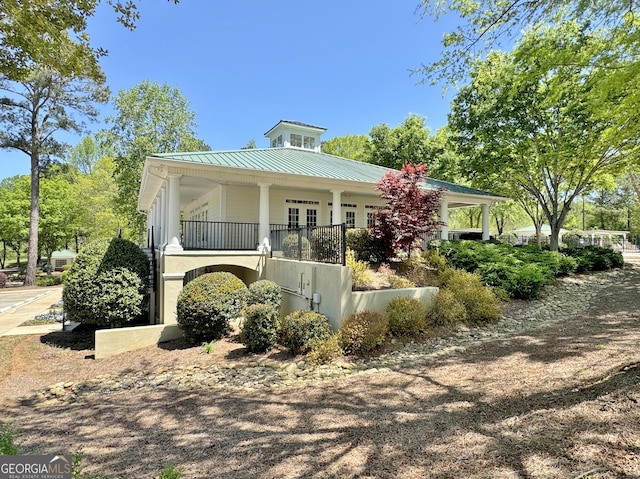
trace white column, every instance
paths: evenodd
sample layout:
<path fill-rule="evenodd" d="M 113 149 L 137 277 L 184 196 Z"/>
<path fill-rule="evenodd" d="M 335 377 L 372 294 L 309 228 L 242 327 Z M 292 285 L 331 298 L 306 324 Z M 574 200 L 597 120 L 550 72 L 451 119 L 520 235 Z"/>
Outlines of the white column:
<path fill-rule="evenodd" d="M 167 226 L 167 232 L 168 244 L 164 251 L 171 252 L 175 252 L 184 251 L 180 243 L 180 179 L 182 175 L 175 175 L 171 174 L 168 175 L 169 185 L 168 191 Z"/>
<path fill-rule="evenodd" d="M 167 229 L 166 227 L 167 223 L 167 197 L 166 182 L 164 183 L 160 191 L 160 199 L 159 218 L 160 234 L 159 241 L 159 245 L 163 246 L 168 242 L 166 233 Z"/>
<path fill-rule="evenodd" d="M 272 185 L 268 183 L 258 183 L 260 190 L 259 213 L 259 246 L 262 246 L 265 238 L 269 239 L 270 235 L 270 231 L 269 227 L 270 223 L 269 218 L 269 205 L 270 201 L 269 196 L 269 187 Z"/>
<path fill-rule="evenodd" d="M 341 206 L 341 194 L 344 190 L 330 190 L 333 195 L 332 208 L 333 213 L 332 216 L 332 225 L 338 225 L 342 223 Z"/>
<path fill-rule="evenodd" d="M 147 247 L 151 246 L 152 239 L 152 235 L 154 223 L 154 217 L 155 213 L 154 210 L 154 206 L 153 203 L 147 212 L 146 216 L 147 232 Z"/>
<path fill-rule="evenodd" d="M 440 220 L 441 224 L 440 237 L 443 240 L 448 240 L 448 201 L 442 200 L 440 207 Z"/>
<path fill-rule="evenodd" d="M 490 239 L 490 206 L 487 204 L 482 204 L 482 240 L 486 241 Z"/>
<path fill-rule="evenodd" d="M 152 222 L 154 230 L 154 245 L 157 247 L 159 244 L 159 235 L 160 231 L 159 220 L 159 212 L 160 208 L 159 203 L 159 198 L 155 198 L 152 211 L 153 211 Z"/>

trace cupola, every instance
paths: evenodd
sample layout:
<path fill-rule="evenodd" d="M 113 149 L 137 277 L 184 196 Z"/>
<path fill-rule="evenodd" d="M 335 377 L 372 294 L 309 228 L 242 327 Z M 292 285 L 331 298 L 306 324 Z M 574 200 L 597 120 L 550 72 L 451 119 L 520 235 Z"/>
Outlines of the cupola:
<path fill-rule="evenodd" d="M 320 136 L 327 130 L 325 128 L 294 121 L 282 120 L 263 135 L 270 139 L 270 147 L 275 148 L 279 147 L 298 148 L 317 152 L 321 152 L 321 145 Z"/>

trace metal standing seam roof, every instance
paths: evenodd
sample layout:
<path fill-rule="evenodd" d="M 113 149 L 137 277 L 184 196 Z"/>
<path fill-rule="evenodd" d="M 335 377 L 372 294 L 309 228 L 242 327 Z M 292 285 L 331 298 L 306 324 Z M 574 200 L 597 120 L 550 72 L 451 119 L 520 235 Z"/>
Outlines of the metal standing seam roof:
<path fill-rule="evenodd" d="M 389 171 L 397 171 L 385 167 L 322 153 L 294 148 L 281 147 L 277 148 L 248 149 L 236 150 L 155 154 L 151 158 L 162 158 L 178 161 L 223 167 L 242 168 L 255 171 L 271 172 L 329 179 L 354 181 L 375 184 Z M 427 177 L 426 183 L 428 188 L 443 188 L 451 192 L 496 197 L 501 196 L 492 193 Z"/>

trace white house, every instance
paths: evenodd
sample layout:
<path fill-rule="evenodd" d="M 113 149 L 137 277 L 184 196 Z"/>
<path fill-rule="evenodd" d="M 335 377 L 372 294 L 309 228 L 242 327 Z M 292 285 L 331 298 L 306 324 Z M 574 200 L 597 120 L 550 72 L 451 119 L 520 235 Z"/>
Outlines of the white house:
<path fill-rule="evenodd" d="M 271 258 L 270 249 L 280 250 L 279 231 L 335 225 L 364 228 L 371 224 L 374 208 L 382 203 L 375 184 L 390 170 L 383 167 L 325 154 L 320 149 L 323 128 L 299 122 L 282 120 L 264 134 L 270 141 L 270 148 L 160 154 L 149 156 L 145 161 L 137 208 L 148 216 L 148 242 L 155 249 L 156 273 L 156 321 L 165 324 L 175 323 L 175 308 L 177 296 L 186 282 L 204 271 L 227 270 L 241 277 L 247 284 L 264 277 L 277 280 L 290 295 L 288 301 L 291 308 L 302 306 L 316 307 L 336 322 L 345 309 L 332 307 L 332 303 L 341 301 L 341 285 L 320 285 L 328 276 L 317 269 L 322 266 L 311 262 L 296 262 L 294 270 L 284 273 L 284 265 Z M 441 238 L 448 238 L 448 216 L 451 209 L 482 206 L 482 238 L 489 239 L 489 211 L 491 204 L 506 199 L 491 193 L 429 178 L 424 187 L 445 189 L 440 208 Z"/>

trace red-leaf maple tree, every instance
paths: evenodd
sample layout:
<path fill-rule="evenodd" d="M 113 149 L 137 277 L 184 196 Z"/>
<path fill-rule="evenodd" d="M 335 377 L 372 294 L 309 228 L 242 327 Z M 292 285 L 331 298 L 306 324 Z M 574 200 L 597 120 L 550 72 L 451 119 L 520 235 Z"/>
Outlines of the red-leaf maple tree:
<path fill-rule="evenodd" d="M 400 171 L 390 171 L 375 185 L 381 193 L 381 198 L 388 202 L 376 210 L 375 223 L 373 229 L 373 235 L 377 238 L 382 239 L 392 255 L 402 251 L 410 256 L 412 250 L 420 247 L 420 242 L 425 235 L 436 231 L 439 227 L 438 216 L 440 201 L 443 193 L 443 189 L 429 189 L 426 182 L 427 174 L 427 166 L 423 164 L 414 165 L 406 162 Z"/>

